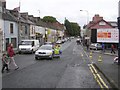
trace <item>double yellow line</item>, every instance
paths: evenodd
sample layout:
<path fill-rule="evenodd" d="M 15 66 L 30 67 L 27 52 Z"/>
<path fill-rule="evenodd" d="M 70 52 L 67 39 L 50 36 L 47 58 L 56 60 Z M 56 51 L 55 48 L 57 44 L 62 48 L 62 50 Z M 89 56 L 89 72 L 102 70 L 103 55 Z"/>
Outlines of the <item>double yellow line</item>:
<path fill-rule="evenodd" d="M 101 89 L 105 89 L 103 88 L 108 89 L 110 88 L 107 86 L 107 85 L 98 73 L 96 69 L 93 65 L 94 64 L 89 64 L 89 67 L 95 79 L 99 85 Z"/>

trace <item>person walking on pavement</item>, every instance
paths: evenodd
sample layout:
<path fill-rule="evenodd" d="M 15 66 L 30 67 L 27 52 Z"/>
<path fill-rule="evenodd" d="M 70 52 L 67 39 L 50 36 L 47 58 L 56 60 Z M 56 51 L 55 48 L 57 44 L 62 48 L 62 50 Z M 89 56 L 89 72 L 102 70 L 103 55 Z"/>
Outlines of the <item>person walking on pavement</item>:
<path fill-rule="evenodd" d="M 19 68 L 15 62 L 14 57 L 15 53 L 13 49 L 13 45 L 14 44 L 10 43 L 7 49 L 7 53 L 10 58 L 10 63 L 9 64 L 12 62 L 15 67 L 15 70 L 19 69 Z"/>
<path fill-rule="evenodd" d="M 89 44 L 88 43 L 86 44 L 87 50 L 89 50 Z"/>
<path fill-rule="evenodd" d="M 106 44 L 102 43 L 102 51 L 105 52 L 105 45 Z"/>
<path fill-rule="evenodd" d="M 8 74 L 9 70 L 8 65 L 9 64 L 7 55 L 5 54 L 3 54 L 2 59 L 2 68 L 1 73 L 5 73 L 4 72 L 5 67 Z"/>
<path fill-rule="evenodd" d="M 115 47 L 112 43 L 111 48 L 111 53 L 114 53 L 115 55 Z"/>

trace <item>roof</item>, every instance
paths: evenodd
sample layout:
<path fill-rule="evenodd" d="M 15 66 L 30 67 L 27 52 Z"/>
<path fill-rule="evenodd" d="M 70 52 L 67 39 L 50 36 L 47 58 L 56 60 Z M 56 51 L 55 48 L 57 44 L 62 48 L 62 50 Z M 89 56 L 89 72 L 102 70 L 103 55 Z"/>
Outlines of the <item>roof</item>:
<path fill-rule="evenodd" d="M 15 21 L 17 22 L 17 18 L 10 13 L 9 10 L 6 9 L 5 13 L 2 14 L 2 17 L 4 20 Z"/>
<path fill-rule="evenodd" d="M 38 26 L 40 26 L 53 29 L 58 30 L 63 30 L 64 29 L 64 25 L 60 24 L 59 22 L 53 23 L 48 22 L 44 22 L 41 20 L 40 19 L 37 23 Z"/>
<path fill-rule="evenodd" d="M 89 29 L 93 27 L 98 24 L 98 23 L 102 21 L 106 23 L 110 26 L 113 27 L 111 24 L 103 19 L 101 20 L 100 20 L 96 22 L 91 21 L 87 26 L 88 30 Z M 97 29 L 97 28 L 96 27 L 96 29 Z"/>
<path fill-rule="evenodd" d="M 108 21 L 113 27 L 117 27 L 118 26 L 117 22 L 113 21 Z"/>

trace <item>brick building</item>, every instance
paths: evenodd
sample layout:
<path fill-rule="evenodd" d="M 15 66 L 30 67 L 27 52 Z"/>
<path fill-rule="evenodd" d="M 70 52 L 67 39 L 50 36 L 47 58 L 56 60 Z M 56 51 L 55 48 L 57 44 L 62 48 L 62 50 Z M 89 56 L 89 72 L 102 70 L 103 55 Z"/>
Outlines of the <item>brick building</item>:
<path fill-rule="evenodd" d="M 99 29 L 102 29 L 104 31 L 105 30 L 115 30 L 113 29 L 118 30 L 117 27 L 117 22 L 110 22 L 103 19 L 103 17 L 102 17 L 97 14 L 93 17 L 92 21 L 90 21 L 86 28 L 87 28 L 86 35 L 88 38 L 89 36 L 89 40 L 85 41 L 88 42 L 89 41 L 91 43 L 97 43 L 98 41 L 98 39 L 97 34 L 99 33 L 97 33 Z M 102 41 L 98 43 L 104 43 L 109 46 L 109 45 L 113 43 L 112 41 L 106 42 L 107 41 L 103 42 Z M 112 32 L 114 31 L 110 31 Z M 116 42 L 115 44 L 117 44 Z"/>

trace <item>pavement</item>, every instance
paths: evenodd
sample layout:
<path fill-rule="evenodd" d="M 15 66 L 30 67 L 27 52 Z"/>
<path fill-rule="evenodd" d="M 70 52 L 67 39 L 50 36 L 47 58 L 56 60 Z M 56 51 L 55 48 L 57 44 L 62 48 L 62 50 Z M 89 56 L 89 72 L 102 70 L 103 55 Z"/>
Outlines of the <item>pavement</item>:
<path fill-rule="evenodd" d="M 102 74 L 111 85 L 114 89 L 120 90 L 120 84 L 119 75 L 120 65 L 119 65 L 116 63 L 114 63 L 113 59 L 117 54 L 118 56 L 118 52 L 116 49 L 115 53 L 116 51 L 116 54 L 111 54 L 111 52 L 108 48 L 108 50 L 105 50 L 105 52 L 97 51 L 93 50 L 93 53 L 97 55 L 96 53 L 101 53 L 98 55 L 102 55 L 103 57 L 107 55 L 110 55 L 111 59 L 107 60 L 109 59 L 105 58 L 107 59 L 103 58 L 105 59 L 100 62 L 97 61 L 99 60 L 95 60 L 93 63 L 93 64 L 99 71 L 99 72 L 103 73 Z M 84 49 L 86 52 L 85 46 Z"/>

